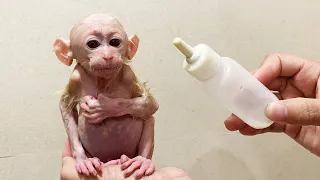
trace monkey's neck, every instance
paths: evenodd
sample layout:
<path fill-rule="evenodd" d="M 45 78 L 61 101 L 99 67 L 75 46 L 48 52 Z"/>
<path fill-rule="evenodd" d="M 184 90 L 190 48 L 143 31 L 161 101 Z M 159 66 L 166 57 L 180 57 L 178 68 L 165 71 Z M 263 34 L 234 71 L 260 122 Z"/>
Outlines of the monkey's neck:
<path fill-rule="evenodd" d="M 103 91 L 107 90 L 116 78 L 111 78 L 109 79 L 97 77 L 96 82 L 97 89 Z"/>
<path fill-rule="evenodd" d="M 119 82 L 120 80 L 121 82 L 122 74 L 122 69 L 121 71 L 115 74 L 114 76 L 110 77 L 96 77 L 96 86 L 99 91 L 103 92 L 107 91 L 107 89 L 115 83 Z"/>

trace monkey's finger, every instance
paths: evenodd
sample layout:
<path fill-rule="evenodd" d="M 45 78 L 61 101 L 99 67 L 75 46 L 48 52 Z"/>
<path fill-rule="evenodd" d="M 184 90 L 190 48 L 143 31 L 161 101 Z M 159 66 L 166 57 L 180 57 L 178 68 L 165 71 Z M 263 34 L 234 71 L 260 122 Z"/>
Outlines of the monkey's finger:
<path fill-rule="evenodd" d="M 89 172 L 84 162 L 82 161 L 83 162 L 79 162 L 80 168 L 82 173 L 88 176 L 89 176 Z"/>
<path fill-rule="evenodd" d="M 128 168 L 135 160 L 133 159 L 131 159 L 121 165 L 121 169 L 123 170 Z"/>
<path fill-rule="evenodd" d="M 85 96 L 84 98 L 85 102 L 88 106 L 89 108 L 93 108 L 99 106 L 99 103 L 97 99 L 93 98 L 90 96 Z"/>
<path fill-rule="evenodd" d="M 90 101 L 95 98 L 92 97 L 94 96 L 88 96 L 90 95 L 86 96 L 85 95 L 84 99 L 86 102 Z"/>
<path fill-rule="evenodd" d="M 91 113 L 91 114 L 84 112 L 82 115 L 86 118 L 91 121 L 97 121 L 97 120 L 99 116 L 99 114 L 97 113 Z"/>
<path fill-rule="evenodd" d="M 134 176 L 139 179 L 144 175 L 146 171 L 149 167 L 150 163 L 148 161 L 144 161 L 141 166 L 139 170 L 135 172 L 135 175 Z"/>
<path fill-rule="evenodd" d="M 151 163 L 147 170 L 146 169 L 145 175 L 148 176 L 152 174 L 155 170 L 155 165 Z"/>
<path fill-rule="evenodd" d="M 133 172 L 134 171 L 140 167 L 142 163 L 141 161 L 135 161 L 135 162 L 131 164 L 132 165 L 128 167 L 128 168 L 124 173 L 125 176 L 130 176 Z"/>
<path fill-rule="evenodd" d="M 77 172 L 81 174 L 82 172 L 80 166 L 80 164 L 78 162 L 75 167 L 77 171 Z"/>
<path fill-rule="evenodd" d="M 92 112 L 92 108 L 91 110 L 88 105 L 85 103 L 81 103 L 80 105 L 80 109 L 81 108 L 85 111 L 89 113 L 91 113 Z"/>
<path fill-rule="evenodd" d="M 93 115 L 85 112 L 84 113 L 83 111 L 82 116 L 89 120 L 93 118 L 91 116 Z"/>
<path fill-rule="evenodd" d="M 122 155 L 120 159 L 120 163 L 122 164 L 128 161 L 129 159 L 126 155 Z"/>
<path fill-rule="evenodd" d="M 90 107 L 92 103 L 92 100 L 89 96 L 85 96 L 84 99 L 84 103 L 88 105 Z"/>
<path fill-rule="evenodd" d="M 95 168 L 99 170 L 100 172 L 101 168 L 101 163 L 99 159 L 95 158 L 91 159 L 91 161 Z"/>
<path fill-rule="evenodd" d="M 99 101 L 96 99 L 92 99 L 91 102 L 90 106 L 88 107 L 92 108 L 96 108 L 101 106 Z"/>
<path fill-rule="evenodd" d="M 95 123 L 95 124 L 99 123 L 103 121 L 103 118 L 99 116 L 98 117 L 94 116 L 91 116 L 90 120 L 89 118 L 88 121 L 90 123 Z"/>
<path fill-rule="evenodd" d="M 88 169 L 90 174 L 96 176 L 97 174 L 97 172 L 93 166 L 93 163 L 89 160 L 85 162 L 85 164 L 87 168 Z"/>

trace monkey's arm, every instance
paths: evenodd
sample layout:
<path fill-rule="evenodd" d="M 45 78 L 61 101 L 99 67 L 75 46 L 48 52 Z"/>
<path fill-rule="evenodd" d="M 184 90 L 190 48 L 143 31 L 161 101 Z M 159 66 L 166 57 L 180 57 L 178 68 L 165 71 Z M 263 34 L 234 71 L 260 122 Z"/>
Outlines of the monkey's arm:
<path fill-rule="evenodd" d="M 84 149 L 80 141 L 77 127 L 78 117 L 78 112 L 76 108 L 77 102 L 78 97 L 79 99 L 78 91 L 80 88 L 80 74 L 79 72 L 76 68 L 71 75 L 69 82 L 60 100 L 59 106 L 60 108 L 61 116 L 62 116 L 65 127 L 70 144 L 73 156 L 77 159 L 82 159 L 86 158 L 85 155 Z"/>
<path fill-rule="evenodd" d="M 148 90 L 144 84 L 139 83 L 139 82 L 136 76 L 130 67 L 126 67 L 125 69 L 124 78 L 128 82 L 130 83 L 132 88 L 133 88 L 133 97 L 135 98 L 127 99 L 122 99 L 122 103 L 125 111 L 124 112 L 133 116 L 141 118 L 146 119 L 153 115 L 158 109 L 159 107 L 158 103 L 156 100 Z"/>
<path fill-rule="evenodd" d="M 129 114 L 135 117 L 143 119 L 147 119 L 151 116 L 157 111 L 159 107 L 157 102 L 149 92 L 145 86 L 139 83 L 130 67 L 125 66 L 123 69 L 123 79 L 122 83 L 129 89 L 131 89 L 132 93 L 131 98 L 118 98 L 112 99 L 100 93 L 97 97 L 88 96 L 84 97 L 85 100 L 86 101 L 80 104 L 80 108 L 84 110 L 83 116 L 91 123 L 99 123 L 107 118 L 113 117 L 117 117 Z"/>
<path fill-rule="evenodd" d="M 153 115 L 158 109 L 159 107 L 157 101 L 150 95 L 144 95 L 141 97 L 137 97 L 130 99 L 121 99 L 122 102 L 121 103 L 124 109 L 124 113 L 132 115 L 132 116 L 144 119 L 146 119 Z"/>
<path fill-rule="evenodd" d="M 86 159 L 85 152 L 79 139 L 79 136 L 77 128 L 77 121 L 78 115 L 77 117 L 77 112 L 76 108 L 73 108 L 72 111 L 68 111 L 66 108 L 65 104 L 62 102 L 60 102 L 60 110 L 63 120 L 67 134 L 70 144 L 72 152 L 74 158 L 79 159 Z"/>

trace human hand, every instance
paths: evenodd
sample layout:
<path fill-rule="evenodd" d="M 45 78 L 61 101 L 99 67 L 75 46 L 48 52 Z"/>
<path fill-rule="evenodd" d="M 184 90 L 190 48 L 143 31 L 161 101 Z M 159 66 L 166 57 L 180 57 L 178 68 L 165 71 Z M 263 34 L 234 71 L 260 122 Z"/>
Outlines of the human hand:
<path fill-rule="evenodd" d="M 122 102 L 124 99 L 117 98 L 113 99 L 101 94 L 100 95 L 99 93 L 98 98 L 91 96 L 85 96 L 84 99 L 85 101 L 80 104 L 80 109 L 84 110 L 83 115 L 88 121 L 90 123 L 99 123 L 103 121 L 104 119 L 112 117 L 118 117 L 126 114 L 126 108 L 123 107 Z"/>
<path fill-rule="evenodd" d="M 320 70 L 320 64 L 316 62 L 287 54 L 272 54 L 265 59 L 261 67 L 254 72 L 254 76 L 268 88 L 273 91 L 277 91 L 276 95 L 281 101 L 270 103 L 265 110 L 265 115 L 271 120 L 275 122 L 274 124 L 267 128 L 258 130 L 247 125 L 235 115 L 231 115 L 225 122 L 226 128 L 231 131 L 238 131 L 244 135 L 255 135 L 270 132 L 283 132 L 314 154 L 320 157 L 320 99 L 319 82 Z"/>

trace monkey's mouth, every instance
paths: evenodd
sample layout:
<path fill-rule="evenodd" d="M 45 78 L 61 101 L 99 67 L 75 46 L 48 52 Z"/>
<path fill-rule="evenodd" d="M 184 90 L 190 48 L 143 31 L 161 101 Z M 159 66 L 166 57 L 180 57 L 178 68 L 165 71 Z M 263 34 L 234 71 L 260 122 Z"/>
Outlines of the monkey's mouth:
<path fill-rule="evenodd" d="M 92 68 L 90 69 L 97 72 L 101 72 L 110 71 L 116 70 L 121 68 L 121 66 L 113 66 L 115 67 L 111 67 L 97 68 Z"/>

